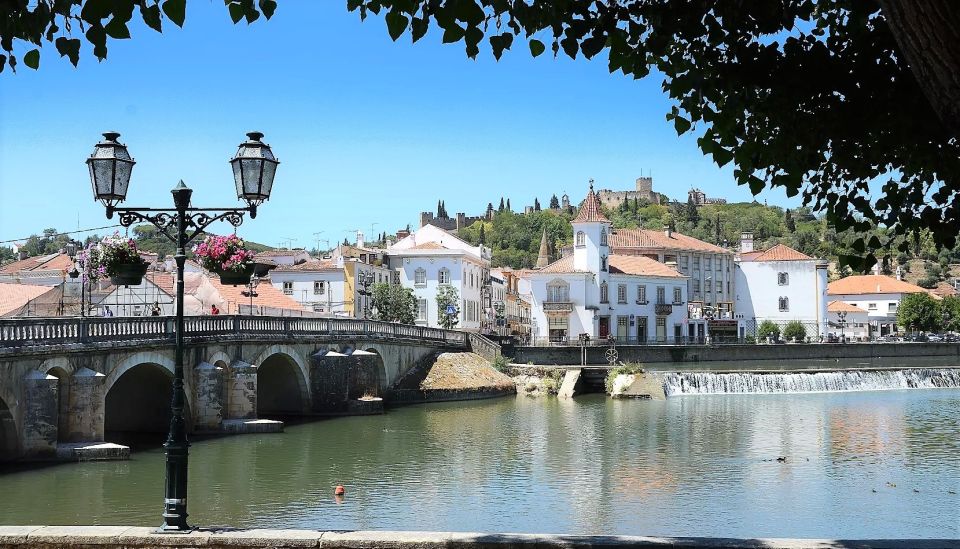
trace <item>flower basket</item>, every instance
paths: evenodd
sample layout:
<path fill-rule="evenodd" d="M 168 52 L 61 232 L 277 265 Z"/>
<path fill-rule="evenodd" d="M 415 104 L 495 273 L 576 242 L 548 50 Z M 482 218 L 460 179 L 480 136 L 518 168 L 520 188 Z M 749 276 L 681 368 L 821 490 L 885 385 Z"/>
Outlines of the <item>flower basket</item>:
<path fill-rule="evenodd" d="M 140 285 L 148 268 L 148 264 L 143 262 L 133 263 L 117 264 L 112 267 L 113 274 L 109 277 L 113 285 L 120 286 Z"/>
<path fill-rule="evenodd" d="M 242 285 L 248 285 L 254 272 L 255 264 L 252 263 L 247 265 L 240 271 L 236 270 L 222 271 L 218 272 L 221 284 L 226 285 L 231 285 L 235 286 Z"/>

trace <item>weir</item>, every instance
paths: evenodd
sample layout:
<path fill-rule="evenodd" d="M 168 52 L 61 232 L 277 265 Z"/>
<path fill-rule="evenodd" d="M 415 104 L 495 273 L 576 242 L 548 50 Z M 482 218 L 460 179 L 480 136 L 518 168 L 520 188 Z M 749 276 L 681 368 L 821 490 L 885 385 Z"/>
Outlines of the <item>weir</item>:
<path fill-rule="evenodd" d="M 724 373 L 696 372 L 660 373 L 667 396 L 715 394 L 772 394 L 895 390 L 921 388 L 960 388 L 960 368 L 913 368 L 911 369 L 828 371 L 812 372 L 728 372 Z"/>

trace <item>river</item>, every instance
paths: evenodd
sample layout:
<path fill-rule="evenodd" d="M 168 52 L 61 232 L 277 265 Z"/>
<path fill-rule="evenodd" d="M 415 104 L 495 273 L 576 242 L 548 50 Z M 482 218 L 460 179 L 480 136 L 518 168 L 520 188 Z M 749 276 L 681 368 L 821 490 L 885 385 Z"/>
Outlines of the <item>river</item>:
<path fill-rule="evenodd" d="M 816 537 L 867 538 L 960 537 L 960 389 L 926 389 L 894 391 L 771 395 L 686 395 L 662 401 L 622 401 L 589 394 L 570 401 L 521 397 L 463 403 L 428 404 L 391 409 L 385 415 L 330 419 L 290 425 L 283 434 L 249 435 L 199 440 L 191 446 L 189 507 L 193 524 L 324 529 L 380 529 L 746 537 Z M 62 464 L 9 470 L 0 475 L 0 524 L 115 524 L 151 526 L 159 524 L 163 489 L 163 452 L 157 448 L 136 452 L 129 462 Z M 338 483 L 346 486 L 346 498 L 335 500 L 333 490 Z"/>

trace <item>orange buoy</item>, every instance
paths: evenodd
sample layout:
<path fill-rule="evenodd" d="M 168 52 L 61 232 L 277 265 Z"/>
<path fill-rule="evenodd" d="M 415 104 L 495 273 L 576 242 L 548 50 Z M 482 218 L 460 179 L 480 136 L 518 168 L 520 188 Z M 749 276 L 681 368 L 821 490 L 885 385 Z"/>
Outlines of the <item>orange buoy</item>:
<path fill-rule="evenodd" d="M 345 493 L 345 488 L 341 485 L 337 485 L 335 489 L 335 495 L 340 496 L 344 495 Z"/>

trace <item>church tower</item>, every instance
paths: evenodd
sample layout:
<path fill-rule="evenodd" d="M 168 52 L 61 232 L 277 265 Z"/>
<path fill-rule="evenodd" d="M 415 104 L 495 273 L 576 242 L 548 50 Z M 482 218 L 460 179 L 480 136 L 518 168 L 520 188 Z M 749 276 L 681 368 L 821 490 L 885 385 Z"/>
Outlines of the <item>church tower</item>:
<path fill-rule="evenodd" d="M 543 268 L 550 264 L 549 257 L 549 248 L 546 229 L 545 227 L 543 230 L 536 267 L 538 269 Z"/>
<path fill-rule="evenodd" d="M 588 195 L 580 206 L 576 216 L 572 221 L 574 236 L 574 268 L 579 271 L 587 271 L 603 275 L 607 270 L 607 260 L 610 254 L 608 244 L 608 236 L 611 230 L 611 221 L 603 214 L 600 201 L 593 188 L 593 180 L 591 179 Z"/>

